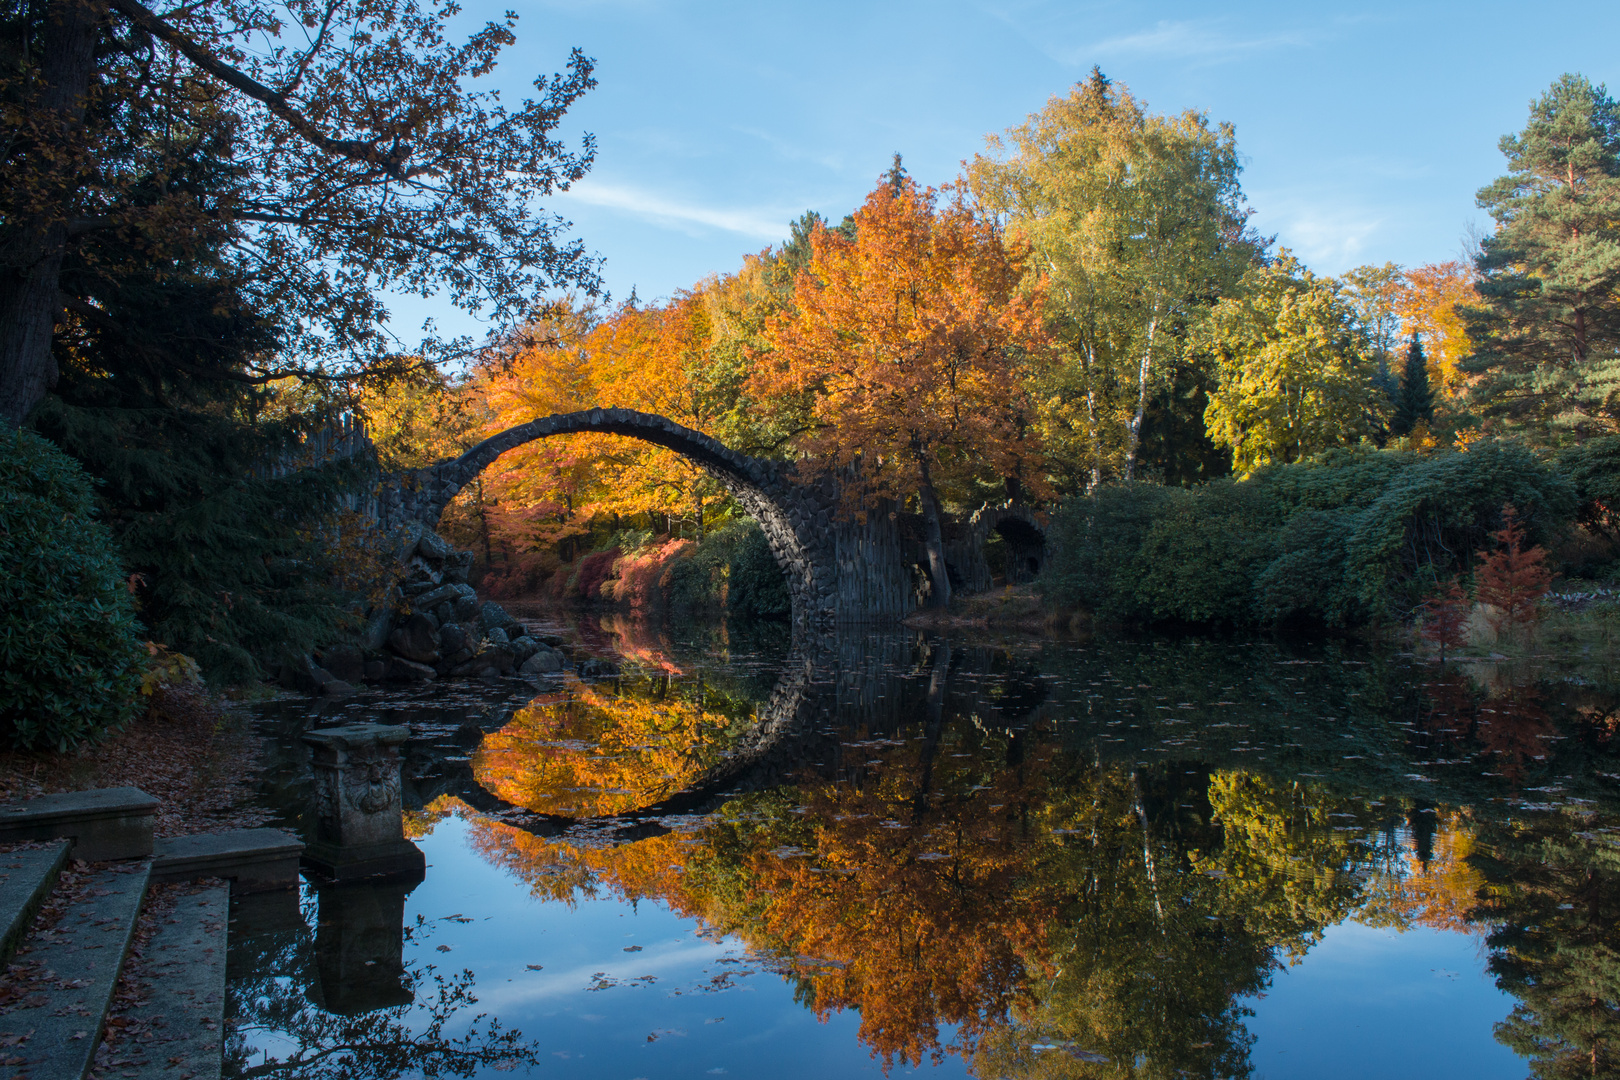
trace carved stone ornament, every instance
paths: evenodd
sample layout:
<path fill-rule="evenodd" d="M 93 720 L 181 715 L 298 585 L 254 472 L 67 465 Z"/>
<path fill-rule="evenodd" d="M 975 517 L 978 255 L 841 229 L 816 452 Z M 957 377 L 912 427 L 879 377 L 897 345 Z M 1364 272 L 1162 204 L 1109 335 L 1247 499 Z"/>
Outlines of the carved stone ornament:
<path fill-rule="evenodd" d="M 343 777 L 343 794 L 347 805 L 366 814 L 376 814 L 399 805 L 400 793 L 400 778 L 397 749 L 378 746 L 374 744 L 350 755 Z"/>

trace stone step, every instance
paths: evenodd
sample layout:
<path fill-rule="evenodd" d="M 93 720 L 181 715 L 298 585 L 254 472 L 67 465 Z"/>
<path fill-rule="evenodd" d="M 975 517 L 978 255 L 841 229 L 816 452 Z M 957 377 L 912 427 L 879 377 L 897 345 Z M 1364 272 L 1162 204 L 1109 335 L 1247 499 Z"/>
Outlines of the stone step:
<path fill-rule="evenodd" d="M 0 966 L 7 962 L 30 929 L 33 919 L 43 901 L 54 887 L 71 849 L 71 841 L 58 840 L 41 847 L 18 850 L 0 855 Z"/>
<path fill-rule="evenodd" d="M 83 1080 L 91 1064 L 145 894 L 150 870 L 146 861 L 109 865 L 89 875 L 84 895 L 71 904 L 55 927 L 25 940 L 11 967 L 10 978 L 26 982 L 28 991 L 0 1020 L 5 1056 L 0 1058 L 0 1080 Z"/>
<path fill-rule="evenodd" d="M 0 806 L 0 843 L 70 839 L 74 841 L 73 857 L 89 862 L 148 857 L 153 851 L 153 823 L 158 800 L 133 787 L 91 790 L 51 795 L 23 802 Z"/>
<path fill-rule="evenodd" d="M 160 839 L 154 845 L 153 880 L 159 882 L 182 881 L 205 877 L 228 879 L 237 894 L 293 887 L 298 885 L 300 858 L 305 846 L 294 834 L 274 828 L 253 828 Z"/>
<path fill-rule="evenodd" d="M 118 1051 L 118 1074 L 148 1080 L 218 1080 L 221 1074 L 226 980 L 227 931 L 231 886 L 217 883 L 177 897 L 173 908 L 164 916 L 133 970 L 139 980 L 150 983 L 150 995 L 139 1016 L 150 1028 L 150 1036 Z"/>

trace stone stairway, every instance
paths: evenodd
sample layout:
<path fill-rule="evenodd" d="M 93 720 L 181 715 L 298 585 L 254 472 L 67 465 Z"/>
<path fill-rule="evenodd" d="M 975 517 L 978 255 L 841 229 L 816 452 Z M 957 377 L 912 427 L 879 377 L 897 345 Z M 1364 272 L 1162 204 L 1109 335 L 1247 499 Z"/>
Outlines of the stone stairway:
<path fill-rule="evenodd" d="M 121 788 L 52 796 L 0 808 L 0 868 L 0 959 L 7 973 L 0 990 L 0 1080 L 83 1080 L 91 1071 L 144 908 L 150 935 L 133 960 L 131 974 L 139 985 L 138 1034 L 126 1034 L 104 1061 L 103 1075 L 174 1080 L 213 1080 L 220 1075 L 224 1024 L 226 940 L 231 893 L 295 887 L 302 843 L 278 829 L 250 829 L 153 842 L 152 821 L 157 802 L 134 788 Z M 166 882 L 196 882 L 187 886 L 152 887 Z"/>

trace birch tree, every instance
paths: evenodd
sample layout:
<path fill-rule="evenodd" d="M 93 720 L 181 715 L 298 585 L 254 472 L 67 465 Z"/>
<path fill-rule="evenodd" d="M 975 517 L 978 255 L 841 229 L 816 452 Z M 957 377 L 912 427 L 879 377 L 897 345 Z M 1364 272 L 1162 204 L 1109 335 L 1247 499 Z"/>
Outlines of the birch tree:
<path fill-rule="evenodd" d="M 1264 243 L 1246 229 L 1234 129 L 1227 123 L 1212 128 L 1206 116 L 1192 110 L 1173 117 L 1152 115 L 1129 91 L 1094 70 L 1091 78 L 1002 136 L 989 139 L 989 154 L 974 157 L 967 178 L 978 200 L 1032 247 L 1031 267 L 1048 279 L 1048 321 L 1055 338 L 1067 347 L 1068 359 L 1041 389 L 1042 420 L 1053 452 L 1090 488 L 1111 474 L 1134 479 L 1150 397 L 1184 355 L 1185 330 L 1199 312 L 1232 289 Z"/>

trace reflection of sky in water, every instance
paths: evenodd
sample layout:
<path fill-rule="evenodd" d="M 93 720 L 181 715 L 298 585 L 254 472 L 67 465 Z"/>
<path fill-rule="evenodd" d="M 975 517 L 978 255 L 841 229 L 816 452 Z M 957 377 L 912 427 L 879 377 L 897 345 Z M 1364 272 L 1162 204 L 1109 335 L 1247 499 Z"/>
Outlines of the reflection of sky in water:
<path fill-rule="evenodd" d="M 1464 1077 L 1474 1080 L 1520 1080 L 1526 1073 L 1525 1061 L 1492 1037 L 1492 1027 L 1512 1009 L 1514 999 L 1496 988 L 1484 970 L 1482 942 L 1474 935 L 1416 927 L 1400 932 L 1348 922 L 1329 929 L 1300 965 L 1278 971 L 1264 999 L 1244 1002 L 1256 1012 L 1246 1026 L 1258 1038 L 1251 1053 L 1255 1080 L 1345 1080 Z"/>
<path fill-rule="evenodd" d="M 711 1076 L 817 1078 L 881 1072 L 856 1037 L 857 1016 L 833 1015 L 825 1025 L 793 1001 L 791 987 L 780 977 L 748 963 L 719 963 L 747 955 L 735 938 L 716 942 L 697 936 L 698 925 L 653 902 L 630 903 L 611 898 L 583 900 L 573 906 L 534 899 L 525 885 L 487 864 L 466 842 L 467 825 L 448 817 L 421 843 L 433 868 L 406 901 L 407 921 L 419 913 L 431 920 L 462 913 L 475 916 L 472 923 L 438 921 L 432 935 L 417 946 L 421 959 L 476 972 L 478 1008 L 497 1016 L 536 1043 L 543 1075 L 559 1077 L 667 1078 Z M 711 979 L 729 970 L 756 971 L 720 991 L 706 991 Z M 942 1067 L 919 1070 L 935 1076 L 965 1076 L 960 1060 L 948 1057 Z M 598 972 L 619 985 L 592 991 Z M 650 974 L 658 981 L 637 986 L 631 981 Z M 913 1071 L 901 1065 L 890 1075 L 909 1076 Z"/>

